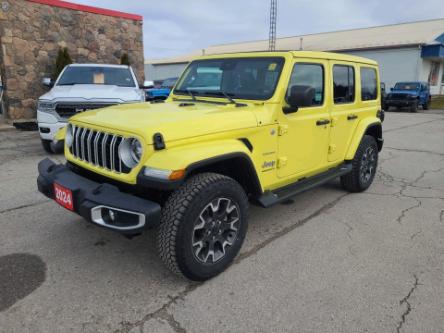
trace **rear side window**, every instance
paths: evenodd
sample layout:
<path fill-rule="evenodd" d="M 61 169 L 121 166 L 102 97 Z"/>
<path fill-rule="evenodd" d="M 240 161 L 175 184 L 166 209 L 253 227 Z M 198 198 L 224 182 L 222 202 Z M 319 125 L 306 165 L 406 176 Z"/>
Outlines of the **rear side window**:
<path fill-rule="evenodd" d="M 355 99 L 355 75 L 353 66 L 338 65 L 334 65 L 333 70 L 334 96 L 334 103 L 337 104 L 352 103 Z"/>
<path fill-rule="evenodd" d="M 320 64 L 296 63 L 293 69 L 291 76 L 290 81 L 287 92 L 287 97 L 290 95 L 291 89 L 295 86 L 303 90 L 308 88 L 314 90 L 312 106 L 322 105 L 324 100 L 324 75 L 323 66 Z"/>
<path fill-rule="evenodd" d="M 361 68 L 360 72 L 361 76 L 361 97 L 363 101 L 366 101 L 373 100 L 377 99 L 377 79 L 376 70 L 372 68 Z"/>

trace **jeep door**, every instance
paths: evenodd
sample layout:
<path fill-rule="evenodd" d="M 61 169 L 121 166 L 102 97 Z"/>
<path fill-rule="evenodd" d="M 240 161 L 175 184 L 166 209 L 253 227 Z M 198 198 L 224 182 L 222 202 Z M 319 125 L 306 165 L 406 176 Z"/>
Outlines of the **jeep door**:
<path fill-rule="evenodd" d="M 353 137 L 353 135 L 360 120 L 368 116 L 375 115 L 380 108 L 380 93 L 377 67 L 370 65 L 336 61 L 331 61 L 332 88 L 333 102 L 331 112 L 332 120 L 330 138 L 330 143 L 328 157 L 328 161 L 333 162 L 343 160 Z"/>
<path fill-rule="evenodd" d="M 329 98 L 329 92 L 326 88 L 329 83 L 327 72 L 328 70 L 328 61 L 324 60 L 297 58 L 293 66 L 286 93 L 285 101 L 282 109 L 279 114 L 278 165 L 277 175 L 281 178 L 302 175 L 306 174 L 326 166 L 330 125 L 329 127 L 330 117 L 328 104 Z M 310 89 L 313 96 L 311 105 L 294 109 L 287 109 L 288 105 L 287 101 L 292 87 L 304 89 Z"/>

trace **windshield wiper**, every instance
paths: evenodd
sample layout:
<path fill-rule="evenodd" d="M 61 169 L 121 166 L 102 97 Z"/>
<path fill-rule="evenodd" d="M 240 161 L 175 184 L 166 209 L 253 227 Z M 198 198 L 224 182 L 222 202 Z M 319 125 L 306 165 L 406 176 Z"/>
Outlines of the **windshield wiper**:
<path fill-rule="evenodd" d="M 189 94 L 193 101 L 196 101 L 195 93 L 192 91 L 188 89 L 186 90 L 188 94 Z"/>
<path fill-rule="evenodd" d="M 231 104 L 235 104 L 236 107 L 240 107 L 247 106 L 246 104 L 237 102 L 237 101 L 232 98 L 229 94 L 224 91 L 220 90 L 221 91 L 211 92 L 205 92 L 206 95 L 225 96 L 224 97 L 229 100 Z"/>
<path fill-rule="evenodd" d="M 174 92 L 182 93 L 186 93 L 190 96 L 193 101 L 196 101 L 196 93 L 191 90 L 187 89 L 175 89 Z"/>

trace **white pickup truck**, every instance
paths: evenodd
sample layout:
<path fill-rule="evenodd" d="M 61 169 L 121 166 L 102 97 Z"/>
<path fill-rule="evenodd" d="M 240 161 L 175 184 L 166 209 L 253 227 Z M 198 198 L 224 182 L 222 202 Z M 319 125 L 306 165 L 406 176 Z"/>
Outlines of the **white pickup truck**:
<path fill-rule="evenodd" d="M 61 152 L 64 144 L 55 140 L 55 135 L 59 129 L 65 127 L 69 118 L 76 113 L 123 103 L 133 103 L 145 101 L 145 92 L 140 89 L 134 72 L 130 66 L 122 65 L 96 64 L 72 64 L 65 67 L 55 82 L 48 78 L 43 79 L 43 84 L 51 88 L 49 92 L 40 97 L 38 101 L 37 112 L 38 125 L 43 147 L 49 153 Z"/>

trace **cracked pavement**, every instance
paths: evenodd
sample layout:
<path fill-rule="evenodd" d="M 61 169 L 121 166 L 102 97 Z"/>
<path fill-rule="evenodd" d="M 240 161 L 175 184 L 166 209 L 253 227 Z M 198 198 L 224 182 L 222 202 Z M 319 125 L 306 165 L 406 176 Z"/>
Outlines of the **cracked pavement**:
<path fill-rule="evenodd" d="M 221 275 L 202 284 L 191 283 L 169 273 L 157 258 L 152 232 L 131 240 L 89 224 L 41 196 L 36 189 L 36 163 L 45 157 L 35 132 L 0 132 L 0 332 L 118 332 L 122 333 L 171 332 L 328 332 L 444 332 L 444 111 L 430 113 L 387 113 L 384 125 L 385 146 L 381 154 L 378 174 L 372 187 L 363 194 L 347 194 L 336 181 L 295 197 L 285 204 L 268 209 L 252 207 L 249 229 L 243 249 L 231 267 Z M 33 274 L 23 274 L 24 267 L 31 267 Z M 55 156 L 56 160 L 63 162 L 63 156 Z M 14 287 L 2 290 L 2 284 Z"/>

